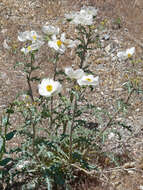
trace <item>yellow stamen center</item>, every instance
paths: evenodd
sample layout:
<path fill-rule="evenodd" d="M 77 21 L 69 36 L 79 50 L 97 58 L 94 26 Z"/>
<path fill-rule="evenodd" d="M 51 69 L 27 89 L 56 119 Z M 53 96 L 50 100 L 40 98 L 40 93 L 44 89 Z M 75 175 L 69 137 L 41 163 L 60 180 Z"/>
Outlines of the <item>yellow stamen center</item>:
<path fill-rule="evenodd" d="M 50 92 L 52 91 L 53 87 L 52 85 L 47 85 L 46 88 L 47 91 Z"/>
<path fill-rule="evenodd" d="M 32 36 L 33 40 L 36 40 L 37 39 L 36 35 L 34 35 Z"/>
<path fill-rule="evenodd" d="M 29 46 L 27 47 L 28 51 L 31 51 L 32 50 L 31 46 Z"/>
<path fill-rule="evenodd" d="M 102 20 L 101 25 L 104 25 L 106 23 L 103 21 Z"/>
<path fill-rule="evenodd" d="M 132 56 L 129 52 L 128 54 L 128 58 L 130 58 Z"/>
<path fill-rule="evenodd" d="M 62 44 L 61 40 L 57 40 L 57 45 L 60 47 Z"/>
<path fill-rule="evenodd" d="M 91 82 L 93 81 L 89 78 L 87 78 L 85 79 L 89 82 Z"/>

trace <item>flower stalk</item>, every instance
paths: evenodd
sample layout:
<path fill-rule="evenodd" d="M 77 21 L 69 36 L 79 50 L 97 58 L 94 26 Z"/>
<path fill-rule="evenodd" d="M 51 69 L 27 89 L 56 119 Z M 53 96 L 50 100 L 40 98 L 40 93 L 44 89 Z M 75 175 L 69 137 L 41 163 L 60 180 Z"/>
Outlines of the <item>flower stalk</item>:
<path fill-rule="evenodd" d="M 69 143 L 69 161 L 71 164 L 72 160 L 72 139 L 73 135 L 74 125 L 75 116 L 77 105 L 77 100 L 75 95 L 74 97 L 73 106 L 72 119 L 70 127 Z"/>
<path fill-rule="evenodd" d="M 33 65 L 35 58 L 33 53 L 31 53 L 31 56 L 30 69 L 27 74 L 27 81 L 29 89 L 28 91 L 32 101 L 32 103 L 34 103 L 34 99 L 31 83 L 31 76 L 33 69 Z M 32 126 L 33 137 L 32 140 L 32 146 L 34 155 L 37 161 L 40 162 L 39 158 L 38 158 L 35 146 L 36 132 L 36 126 L 34 122 L 33 121 Z M 32 112 L 31 114 L 31 121 L 32 119 Z"/>
<path fill-rule="evenodd" d="M 51 96 L 50 107 L 50 129 L 52 129 L 53 123 L 53 96 Z M 56 79 L 57 69 L 57 63 L 59 59 L 58 55 L 59 57 L 59 53 L 57 53 L 55 54 L 54 63 L 54 72 L 53 79 L 55 80 Z"/>

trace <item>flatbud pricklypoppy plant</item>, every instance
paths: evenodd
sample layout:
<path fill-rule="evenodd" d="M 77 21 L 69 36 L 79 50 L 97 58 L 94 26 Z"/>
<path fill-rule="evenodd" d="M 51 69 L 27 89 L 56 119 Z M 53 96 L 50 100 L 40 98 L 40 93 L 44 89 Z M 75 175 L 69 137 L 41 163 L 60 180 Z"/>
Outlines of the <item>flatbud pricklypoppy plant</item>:
<path fill-rule="evenodd" d="M 9 105 L 1 119 L 0 142 L 0 166 L 5 167 L 0 172 L 0 185 L 4 184 L 4 189 L 13 189 L 15 183 L 21 185 L 21 189 L 46 189 L 50 190 L 61 189 L 73 189 L 69 186 L 75 182 L 80 176 L 93 176 L 93 172 L 101 172 L 101 162 L 98 166 L 98 160 L 104 160 L 106 158 L 100 159 L 100 156 L 106 155 L 104 144 L 108 135 L 111 136 L 110 128 L 114 125 L 119 125 L 115 121 L 117 114 L 126 109 L 131 96 L 137 89 L 133 88 L 132 83 L 127 84 L 129 93 L 126 101 L 119 102 L 115 113 L 112 117 L 108 111 L 99 107 L 104 102 L 96 102 L 96 97 L 92 102 L 91 97 L 100 91 L 100 78 L 97 74 L 90 70 L 90 64 L 86 58 L 94 50 L 92 46 L 95 41 L 93 40 L 94 32 L 92 29 L 92 25 L 97 14 L 97 8 L 90 6 L 85 6 L 79 11 L 64 15 L 69 22 L 69 24 L 76 25 L 75 35 L 77 39 L 67 38 L 65 33 L 59 27 L 47 24 L 41 27 L 42 31 L 39 33 L 33 30 L 18 33 L 18 39 L 23 46 L 21 50 L 24 53 L 23 60 L 15 64 L 15 68 L 19 64 L 26 78 L 25 90 L 23 93 L 20 91 L 13 102 Z M 41 46 L 49 46 L 48 50 L 45 55 L 52 56 L 49 63 L 53 65 L 53 70 L 48 74 L 45 72 L 40 72 L 40 68 L 43 63 L 39 59 L 40 52 L 38 51 Z M 135 47 L 117 53 L 118 58 L 125 59 L 132 57 L 135 52 Z M 70 56 L 68 54 L 73 47 L 76 60 L 72 60 L 73 64 L 69 61 L 66 65 L 72 64 L 67 67 L 62 62 L 62 58 Z M 7 142 L 16 136 L 20 142 L 17 147 L 7 149 Z M 48 69 L 49 60 L 46 56 L 43 60 L 47 60 L 46 66 Z M 109 120 L 105 124 L 105 119 L 109 116 Z M 20 119 L 16 123 L 16 118 Z M 122 123 L 122 127 L 127 127 Z M 65 51 L 68 47 L 69 51 Z M 16 130 L 12 129 L 16 126 Z M 113 131 L 112 138 L 114 138 Z"/>

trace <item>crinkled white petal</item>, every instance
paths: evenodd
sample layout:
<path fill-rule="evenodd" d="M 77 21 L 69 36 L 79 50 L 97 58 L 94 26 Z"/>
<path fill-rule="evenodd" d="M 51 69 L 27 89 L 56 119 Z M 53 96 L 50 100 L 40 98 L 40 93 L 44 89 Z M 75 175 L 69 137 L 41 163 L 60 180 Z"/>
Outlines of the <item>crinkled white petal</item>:
<path fill-rule="evenodd" d="M 128 58 L 128 57 L 133 55 L 135 52 L 135 47 L 131 47 L 133 48 L 126 49 L 125 51 L 121 51 L 117 53 L 117 57 L 122 60 L 124 60 Z"/>
<path fill-rule="evenodd" d="M 86 25 L 92 25 L 93 23 L 93 16 L 89 14 L 85 14 L 87 13 L 83 14 L 83 11 L 82 13 L 77 15 L 71 22 L 74 24 L 79 25 L 77 24 Z"/>
<path fill-rule="evenodd" d="M 43 38 L 41 36 L 36 33 L 38 32 L 31 30 L 33 31 L 30 31 L 20 32 L 18 36 L 18 40 L 22 42 L 24 42 L 28 40 L 33 42 L 37 40 L 41 40 Z"/>
<path fill-rule="evenodd" d="M 68 77 L 69 75 L 69 78 L 74 79 L 79 79 L 86 74 L 84 72 L 82 69 L 73 70 L 71 67 L 67 67 L 66 69 L 65 67 L 65 73 Z"/>
<path fill-rule="evenodd" d="M 66 49 L 64 45 L 63 44 L 59 47 L 58 51 L 61 55 L 62 54 L 64 53 Z"/>
<path fill-rule="evenodd" d="M 61 44 L 62 43 L 60 46 L 58 46 L 57 42 L 58 40 L 54 34 L 52 37 L 52 40 L 50 41 L 48 41 L 48 45 L 49 47 L 54 49 L 58 52 L 62 54 L 64 53 L 66 48 L 65 48 L 64 44 L 63 44 L 61 40 Z"/>
<path fill-rule="evenodd" d="M 55 33 L 55 35 L 59 34 L 60 29 L 57 27 L 50 25 L 46 26 L 46 25 L 42 27 L 43 34 L 44 33 L 48 35 L 54 35 Z"/>
<path fill-rule="evenodd" d="M 134 47 L 127 49 L 126 52 L 127 56 L 129 54 L 132 56 L 135 52 L 135 47 Z"/>
<path fill-rule="evenodd" d="M 56 41 L 49 41 L 48 44 L 50 48 L 53 48 L 57 51 L 59 48 L 57 44 L 56 45 Z"/>
<path fill-rule="evenodd" d="M 36 41 L 34 42 L 30 45 L 28 47 L 24 47 L 21 49 L 21 53 L 22 52 L 25 54 L 29 54 L 27 53 L 31 52 L 35 50 L 38 50 L 44 43 L 44 41 Z"/>
<path fill-rule="evenodd" d="M 126 57 L 126 52 L 125 51 L 121 51 L 117 53 L 117 57 L 120 59 L 125 59 Z"/>
<path fill-rule="evenodd" d="M 24 31 L 26 32 L 19 32 L 18 39 L 19 41 L 24 42 L 28 40 L 29 31 Z"/>
<path fill-rule="evenodd" d="M 23 54 L 28 54 L 29 53 L 28 49 L 23 47 L 21 50 L 21 52 L 25 53 Z"/>
<path fill-rule="evenodd" d="M 97 15 L 98 9 L 94 8 L 96 7 L 90 6 L 83 6 L 80 11 L 80 13 L 84 12 L 84 11 L 88 14 L 93 15 L 91 16 L 96 16 Z"/>
<path fill-rule="evenodd" d="M 55 81 L 52 79 L 46 78 L 48 79 L 43 79 L 41 83 L 41 84 L 38 85 L 39 94 L 42 96 L 49 97 L 56 94 L 60 93 L 62 89 L 62 85 L 57 81 Z M 47 85 L 51 85 L 52 86 L 52 90 L 51 91 L 47 91 Z"/>
<path fill-rule="evenodd" d="M 58 40 L 57 39 L 56 35 L 54 35 L 56 34 L 52 35 L 51 39 L 54 41 Z"/>
<path fill-rule="evenodd" d="M 97 77 L 99 76 L 95 77 L 92 75 L 87 75 L 85 76 L 84 76 L 81 78 L 77 80 L 77 82 L 80 86 L 85 85 L 93 85 L 94 86 L 99 84 L 99 77 Z"/>
<path fill-rule="evenodd" d="M 78 24 L 85 25 L 92 25 L 93 23 L 93 17 L 97 15 L 97 9 L 95 7 L 89 6 L 90 7 L 84 6 L 84 8 L 83 6 L 79 12 L 74 12 L 69 14 L 65 14 L 66 19 L 71 19 L 71 23 L 78 25 Z"/>

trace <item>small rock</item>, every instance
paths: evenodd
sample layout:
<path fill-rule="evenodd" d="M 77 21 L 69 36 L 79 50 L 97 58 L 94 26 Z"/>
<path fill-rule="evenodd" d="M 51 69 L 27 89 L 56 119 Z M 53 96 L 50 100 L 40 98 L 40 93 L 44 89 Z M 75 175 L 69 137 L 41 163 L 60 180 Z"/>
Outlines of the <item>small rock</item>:
<path fill-rule="evenodd" d="M 3 29 L 2 28 L 1 33 L 5 34 L 8 30 L 9 29 Z"/>
<path fill-rule="evenodd" d="M 7 42 L 9 42 L 5 39 L 3 43 L 3 47 L 8 50 L 11 48 L 8 44 Z"/>
<path fill-rule="evenodd" d="M 108 136 L 109 141 L 110 140 L 115 137 L 115 135 L 112 131 Z"/>
<path fill-rule="evenodd" d="M 136 173 L 132 170 L 128 170 L 128 173 L 133 175 L 134 174 Z"/>
<path fill-rule="evenodd" d="M 103 39 L 108 40 L 110 39 L 110 35 L 109 34 L 105 34 L 103 37 Z"/>
<path fill-rule="evenodd" d="M 106 54 L 107 53 L 109 53 L 111 49 L 111 45 L 109 43 L 109 45 L 105 47 Z"/>
<path fill-rule="evenodd" d="M 135 162 L 127 162 L 129 163 L 125 163 L 123 166 L 123 168 L 125 168 L 126 169 L 135 167 Z"/>
<path fill-rule="evenodd" d="M 126 28 L 123 30 L 126 32 L 128 32 L 128 29 Z"/>
<path fill-rule="evenodd" d="M 124 89 L 122 88 L 118 88 L 114 89 L 114 91 L 122 91 Z"/>

